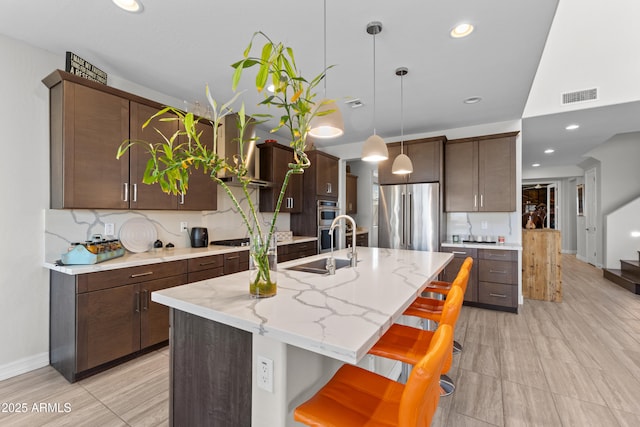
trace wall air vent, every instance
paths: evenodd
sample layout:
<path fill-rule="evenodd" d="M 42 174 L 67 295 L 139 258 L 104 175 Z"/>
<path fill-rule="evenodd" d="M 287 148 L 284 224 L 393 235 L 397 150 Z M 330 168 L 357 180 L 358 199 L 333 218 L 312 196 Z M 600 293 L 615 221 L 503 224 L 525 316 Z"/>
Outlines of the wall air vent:
<path fill-rule="evenodd" d="M 598 99 L 598 88 L 591 88 L 593 89 L 588 89 L 574 92 L 562 93 L 562 105 L 571 104 L 581 102 L 596 100 Z"/>

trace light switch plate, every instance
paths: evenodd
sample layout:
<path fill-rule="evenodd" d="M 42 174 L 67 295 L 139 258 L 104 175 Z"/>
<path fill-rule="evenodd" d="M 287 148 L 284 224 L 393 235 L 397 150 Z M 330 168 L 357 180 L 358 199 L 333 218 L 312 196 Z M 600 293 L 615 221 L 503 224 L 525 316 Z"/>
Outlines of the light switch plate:
<path fill-rule="evenodd" d="M 107 236 L 114 236 L 115 234 L 115 228 L 113 223 L 105 223 L 104 226 L 104 234 Z"/>

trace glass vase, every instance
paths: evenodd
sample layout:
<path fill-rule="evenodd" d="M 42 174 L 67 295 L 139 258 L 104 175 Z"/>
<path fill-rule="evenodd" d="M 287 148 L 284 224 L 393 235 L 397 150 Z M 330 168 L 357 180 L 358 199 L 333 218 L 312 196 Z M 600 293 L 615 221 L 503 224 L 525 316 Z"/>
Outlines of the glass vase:
<path fill-rule="evenodd" d="M 251 238 L 250 243 L 250 253 L 249 264 L 250 280 L 249 289 L 250 293 L 253 298 L 266 298 L 276 295 L 277 289 L 277 248 L 275 234 L 269 239 L 265 236 L 256 235 L 255 238 Z"/>

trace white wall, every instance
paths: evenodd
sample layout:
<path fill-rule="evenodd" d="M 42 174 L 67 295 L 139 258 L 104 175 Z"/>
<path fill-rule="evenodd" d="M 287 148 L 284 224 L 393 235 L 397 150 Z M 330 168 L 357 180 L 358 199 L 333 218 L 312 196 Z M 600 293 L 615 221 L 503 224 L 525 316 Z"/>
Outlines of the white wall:
<path fill-rule="evenodd" d="M 636 0 L 616 0 L 609 2 L 598 0 L 560 0 L 526 106 L 523 117 L 529 117 L 640 100 L 640 87 L 637 83 L 637 79 L 640 74 L 640 56 L 631 53 L 640 50 L 640 44 L 637 31 L 637 18 L 640 14 L 640 3 Z M 560 102 L 561 93 L 592 88 L 599 88 L 599 100 L 562 106 Z"/>
<path fill-rule="evenodd" d="M 605 221 L 607 232 L 605 240 L 606 256 L 606 268 L 615 269 L 620 269 L 620 260 L 638 260 L 638 251 L 640 251 L 640 197 L 619 209 L 613 212 L 606 217 Z"/>

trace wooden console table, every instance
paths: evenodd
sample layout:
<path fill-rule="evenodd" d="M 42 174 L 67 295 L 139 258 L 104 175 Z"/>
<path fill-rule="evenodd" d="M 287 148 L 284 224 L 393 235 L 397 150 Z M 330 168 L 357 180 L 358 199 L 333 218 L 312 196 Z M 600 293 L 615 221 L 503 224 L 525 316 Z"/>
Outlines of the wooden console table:
<path fill-rule="evenodd" d="M 561 261 L 561 236 L 560 231 L 549 229 L 523 229 L 522 276 L 522 291 L 525 298 L 538 300 L 558 302 L 562 302 Z"/>

